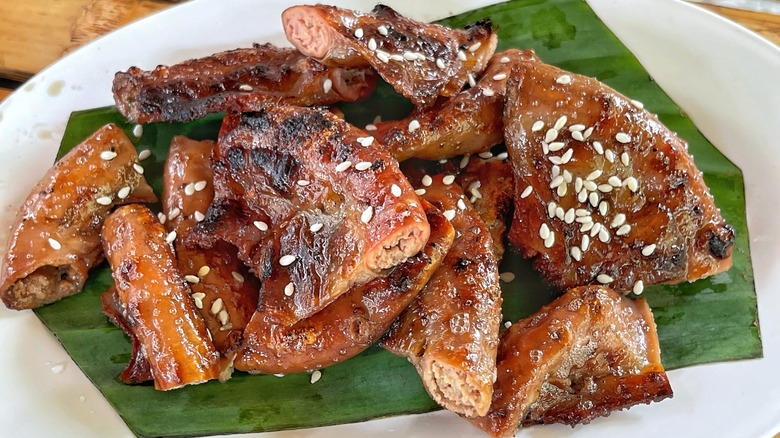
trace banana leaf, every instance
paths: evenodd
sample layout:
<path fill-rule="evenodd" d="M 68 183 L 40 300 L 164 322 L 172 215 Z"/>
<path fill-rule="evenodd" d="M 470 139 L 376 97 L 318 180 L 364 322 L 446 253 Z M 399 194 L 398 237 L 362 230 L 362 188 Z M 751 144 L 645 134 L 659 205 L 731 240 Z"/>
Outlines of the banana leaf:
<path fill-rule="evenodd" d="M 226 383 L 212 382 L 168 392 L 158 392 L 150 385 L 125 386 L 117 377 L 129 359 L 130 343 L 120 330 L 110 325 L 100 310 L 99 296 L 113 281 L 105 264 L 92 271 L 82 293 L 35 311 L 40 319 L 53 332 L 78 365 L 114 407 L 134 433 L 141 436 L 172 436 L 280 430 L 362 421 L 373 418 L 430 411 L 438 408 L 425 392 L 413 367 L 405 361 L 375 346 L 352 359 L 325 369 L 320 381 L 311 385 L 308 373 L 283 376 L 252 376 L 238 372 Z M 443 20 L 442 24 L 461 26 L 487 16 L 498 26 L 499 51 L 510 47 L 533 48 L 542 59 L 563 68 L 596 77 L 625 94 L 645 103 L 646 107 L 690 143 L 690 149 L 725 218 L 735 227 L 737 239 L 734 245 L 734 265 L 730 271 L 694 283 L 648 287 L 644 293 L 652 307 L 658 327 L 664 365 L 669 369 L 704 363 L 760 357 L 762 353 L 748 240 L 742 173 L 709 143 L 667 95 L 656 85 L 634 57 L 581 0 L 523 0 L 491 6 Z M 171 137 L 179 134 L 198 139 L 217 137 L 221 116 L 215 115 L 190 123 L 158 123 L 145 126 L 142 137 L 135 141 L 138 150 L 149 149 L 153 155 L 142 163 L 152 187 L 160 194 L 162 169 Z M 509 253 L 501 269 L 514 272 L 518 280 L 504 284 L 504 319 L 514 321 L 527 316 L 555 297 L 557 292 L 545 286 L 527 262 Z M 388 119 L 404 117 L 412 106 L 382 83 L 368 101 L 340 106 L 348 119 L 361 127 L 379 114 Z M 60 156 L 107 122 L 115 122 L 131 136 L 132 127 L 111 107 L 72 113 L 62 142 Z"/>

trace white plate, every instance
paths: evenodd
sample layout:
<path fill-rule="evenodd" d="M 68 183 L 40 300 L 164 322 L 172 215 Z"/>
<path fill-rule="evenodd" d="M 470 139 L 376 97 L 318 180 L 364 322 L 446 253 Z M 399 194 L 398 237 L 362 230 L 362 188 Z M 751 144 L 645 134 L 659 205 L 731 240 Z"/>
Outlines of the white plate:
<path fill-rule="evenodd" d="M 767 41 L 734 24 L 694 6 L 670 0 L 588 0 L 592 7 L 643 63 L 657 81 L 692 118 L 707 137 L 745 172 L 749 227 L 765 355 L 763 359 L 693 367 L 669 373 L 676 397 L 658 404 L 636 407 L 576 429 L 577 437 L 631 436 L 636 438 L 664 436 L 743 437 L 770 436 L 780 431 L 780 381 L 775 375 L 780 366 L 780 283 L 780 241 L 775 226 L 780 215 L 780 84 L 780 50 Z M 198 0 L 144 19 L 87 45 L 37 75 L 0 105 L 0 204 L 4 211 L 0 224 L 2 243 L 18 206 L 54 158 L 70 111 L 112 104 L 110 90 L 113 73 L 135 64 L 146 69 L 256 42 L 284 43 L 279 14 L 292 1 Z M 124 423 L 31 311 L 17 312 L 0 307 L 0 421 L 3 436 L 131 436 Z M 486 436 L 450 412 L 439 412 L 356 424 L 270 434 L 263 436 L 418 436 L 435 437 Z M 486 4 L 491 0 L 428 1 L 399 0 L 386 2 L 404 13 L 423 20 L 437 19 Z M 572 436 L 574 432 L 569 427 L 549 426 L 522 430 L 523 437 Z M 342 6 L 367 10 L 374 6 L 374 0 L 343 0 Z"/>

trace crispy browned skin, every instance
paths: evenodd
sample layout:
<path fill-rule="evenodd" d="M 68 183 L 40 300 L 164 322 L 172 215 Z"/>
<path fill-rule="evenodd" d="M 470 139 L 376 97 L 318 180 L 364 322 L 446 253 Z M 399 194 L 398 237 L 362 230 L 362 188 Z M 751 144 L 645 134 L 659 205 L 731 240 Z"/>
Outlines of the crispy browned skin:
<path fill-rule="evenodd" d="M 603 286 L 590 286 L 571 289 L 563 296 L 544 307 L 534 315 L 513 325 L 503 334 L 499 345 L 497 363 L 498 377 L 495 383 L 490 411 L 483 417 L 469 420 L 495 437 L 512 437 L 520 423 L 527 425 L 539 423 L 565 423 L 573 426 L 637 404 L 659 401 L 672 396 L 672 391 L 661 363 L 656 329 L 649 308 L 643 299 L 632 301 Z"/>
<path fill-rule="evenodd" d="M 188 247 L 182 243 L 202 214 L 206 212 L 214 196 L 211 154 L 214 145 L 214 141 L 197 141 L 176 135 L 171 143 L 164 171 L 163 210 L 167 218 L 165 225 L 167 231 L 176 231 L 175 247 L 179 270 L 184 279 L 188 281 L 194 302 L 210 333 L 214 346 L 220 354 L 220 380 L 226 380 L 232 373 L 234 359 L 240 345 L 244 328 L 257 307 L 259 283 L 238 258 L 236 248 L 226 243 L 219 243 L 207 251 Z"/>
<path fill-rule="evenodd" d="M 142 346 L 125 316 L 125 310 L 115 287 L 111 286 L 107 291 L 101 294 L 101 304 L 103 312 L 112 323 L 118 327 L 131 339 L 132 345 L 132 351 L 130 356 L 130 360 L 127 366 L 119 376 L 124 383 L 131 384 L 136 384 L 153 380 L 149 363 L 144 354 Z"/>
<path fill-rule="evenodd" d="M 433 177 L 433 183 L 425 188 L 424 198 L 452 217 L 450 221 L 457 232 L 457 236 L 450 250 L 439 268 L 418 297 L 393 325 L 381 345 L 395 354 L 406 357 L 414 364 L 427 391 L 436 402 L 448 409 L 466 416 L 484 415 L 489 406 L 496 374 L 495 361 L 502 302 L 497 269 L 498 265 L 492 251 L 492 240 L 486 227 L 456 184 L 444 185 L 441 175 Z"/>
<path fill-rule="evenodd" d="M 303 53 L 314 58 L 327 65 L 353 67 L 371 66 L 397 91 L 410 99 L 417 105 L 432 105 L 439 96 L 451 96 L 460 92 L 470 73 L 478 76 L 495 50 L 497 40 L 490 21 L 485 19 L 467 27 L 463 30 L 415 21 L 402 16 L 388 6 L 378 5 L 370 14 L 324 5 L 301 5 L 289 8 L 283 12 L 282 19 L 287 39 Z"/>
<path fill-rule="evenodd" d="M 119 301 L 125 310 L 124 315 L 141 344 L 144 355 L 148 360 L 157 390 L 168 390 L 191 384 L 197 384 L 219 377 L 218 354 L 208 337 L 206 326 L 196 309 L 186 283 L 180 275 L 171 245 L 166 242 L 166 231 L 150 210 L 136 203 L 118 209 L 106 218 L 102 230 L 103 245 L 107 260 L 111 266 Z"/>
<path fill-rule="evenodd" d="M 145 123 L 161 121 L 188 121 L 200 118 L 207 114 L 228 110 L 245 111 L 257 110 L 270 101 L 301 105 L 329 105 L 339 101 L 354 101 L 373 93 L 377 75 L 369 68 L 357 67 L 351 68 L 327 67 L 291 48 L 279 48 L 269 44 L 256 44 L 251 48 L 236 49 L 170 66 L 160 66 L 148 72 L 132 66 L 127 72 L 116 72 L 113 85 L 113 93 L 117 108 L 130 122 Z"/>
<path fill-rule="evenodd" d="M 471 157 L 466 166 L 457 176 L 456 180 L 460 186 L 464 188 L 466 195 L 490 232 L 493 243 L 493 251 L 498 261 L 502 259 L 504 252 L 504 240 L 507 229 L 507 225 L 512 215 L 513 207 L 514 183 L 513 166 L 508 160 L 495 157 L 486 160 L 476 157 Z"/>
<path fill-rule="evenodd" d="M 655 116 L 639 108 L 628 99 L 595 79 L 570 73 L 538 61 L 529 61 L 517 65 L 510 76 L 504 116 L 506 142 L 515 170 L 515 211 L 509 237 L 535 265 L 547 281 L 562 289 L 580 285 L 597 283 L 600 274 L 603 282 L 622 293 L 645 285 L 691 281 L 724 271 L 730 267 L 734 231 L 721 216 L 683 140 L 659 122 Z M 544 223 L 554 236 L 545 244 L 539 232 Z M 520 196 L 530 184 L 532 191 L 526 198 Z M 532 127 L 540 120 L 544 126 L 535 132 Z M 588 176 L 595 171 L 603 171 L 601 175 Z M 561 177 L 556 181 L 556 165 Z M 585 235 L 590 244 L 582 244 Z M 552 132 L 557 122 L 560 129 Z"/>
<path fill-rule="evenodd" d="M 387 276 L 377 278 L 362 286 L 354 287 L 320 312 L 291 326 L 281 324 L 271 315 L 258 311 L 247 326 L 245 341 L 236 362 L 237 369 L 254 373 L 286 373 L 308 371 L 329 366 L 354 356 L 367 348 L 386 332 L 394 320 L 418 294 L 439 266 L 452 243 L 455 233 L 453 228 L 438 209 L 422 200 L 431 228 L 430 239 L 422 251 L 408 259 L 390 272 Z"/>
<path fill-rule="evenodd" d="M 503 104 L 506 87 L 506 79 L 495 79 L 509 74 L 511 66 L 523 60 L 536 58 L 531 50 L 523 52 L 513 49 L 493 55 L 485 71 L 481 74 L 475 86 L 463 91 L 449 99 L 440 99 L 433 107 L 419 107 L 403 120 L 380 122 L 376 124 L 377 130 L 371 133 L 399 162 L 413 157 L 422 159 L 435 160 L 466 154 L 476 154 L 487 150 L 503 141 L 503 125 L 502 120 Z M 413 121 L 419 122 L 419 128 L 410 131 Z"/>
<path fill-rule="evenodd" d="M 367 135 L 327 111 L 289 106 L 270 105 L 262 111 L 254 113 L 229 114 L 225 119 L 213 157 L 216 195 L 205 220 L 197 225 L 190 237 L 196 242 L 207 247 L 218 241 L 226 241 L 239 247 L 238 255 L 262 281 L 259 309 L 263 312 L 274 314 L 285 324 L 290 325 L 319 311 L 353 286 L 364 284 L 420 251 L 428 239 L 430 229 L 418 198 L 392 157 L 376 145 L 363 146 L 357 140 Z M 337 167 L 346 161 L 354 163 L 347 169 L 338 172 Z"/>
<path fill-rule="evenodd" d="M 114 205 L 130 202 L 155 202 L 156 197 L 142 175 L 136 172 L 133 167 L 138 161 L 134 146 L 116 125 L 110 124 L 103 127 L 73 149 L 46 172 L 30 193 L 18 212 L 13 226 L 0 273 L 0 296 L 7 307 L 14 309 L 34 308 L 53 302 L 81 291 L 89 270 L 103 259 L 99 233 L 103 221 Z M 111 200 L 108 205 L 100 205 L 96 199 L 107 196 Z M 110 160 L 100 158 L 102 152 L 117 154 Z M 119 198 L 118 193 L 126 197 Z"/>

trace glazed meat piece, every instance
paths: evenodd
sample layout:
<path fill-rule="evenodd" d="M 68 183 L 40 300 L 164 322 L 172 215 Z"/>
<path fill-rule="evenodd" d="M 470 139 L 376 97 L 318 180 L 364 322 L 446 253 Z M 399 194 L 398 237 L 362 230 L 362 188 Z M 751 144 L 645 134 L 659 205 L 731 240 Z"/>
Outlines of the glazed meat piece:
<path fill-rule="evenodd" d="M 238 258 L 235 246 L 220 242 L 207 251 L 188 247 L 182 242 L 198 221 L 203 220 L 214 195 L 211 153 L 214 145 L 213 141 L 197 141 L 176 135 L 171 143 L 163 175 L 164 184 L 162 197 L 165 226 L 168 232 L 175 231 L 178 237 L 174 241 L 179 271 L 189 285 L 191 296 L 208 329 L 213 343 L 220 356 L 220 380 L 226 380 L 232 373 L 234 359 L 242 339 L 243 330 L 257 307 L 259 283 Z"/>
<path fill-rule="evenodd" d="M 290 325 L 319 311 L 349 289 L 366 283 L 420 251 L 428 239 L 430 229 L 418 198 L 393 159 L 364 133 L 329 112 L 301 107 L 271 105 L 256 113 L 229 114 L 225 119 L 213 157 L 215 196 L 204 221 L 198 223 L 190 236 L 193 242 L 208 248 L 221 241 L 237 245 L 239 256 L 262 281 L 259 311 L 275 315 L 285 324 Z"/>
<path fill-rule="evenodd" d="M 411 99 L 414 104 L 427 106 L 433 104 L 439 96 L 451 96 L 460 92 L 470 75 L 478 75 L 484 68 L 488 60 L 495 50 L 497 40 L 490 21 L 486 19 L 460 30 L 415 21 L 402 16 L 387 6 L 379 5 L 369 14 L 323 5 L 301 5 L 289 8 L 283 12 L 282 19 L 287 39 L 301 52 L 329 66 L 360 67 L 370 66 L 398 92 Z"/>
<path fill-rule="evenodd" d="M 118 327 L 130 338 L 132 345 L 132 351 L 130 356 L 130 360 L 127 366 L 119 376 L 120 380 L 127 384 L 137 384 L 153 380 L 149 362 L 144 355 L 143 348 L 138 338 L 135 334 L 129 322 L 125 317 L 125 309 L 120 299 L 115 286 L 111 286 L 107 291 L 101 294 L 101 304 L 103 312 L 107 317 L 109 321 Z"/>
<path fill-rule="evenodd" d="M 103 260 L 99 231 L 104 220 L 114 205 L 130 202 L 155 202 L 156 197 L 142 175 L 135 170 L 139 162 L 134 146 L 116 125 L 110 124 L 103 127 L 74 148 L 47 171 L 30 193 L 18 212 L 13 226 L 0 273 L 0 296 L 7 307 L 14 309 L 35 308 L 80 292 L 90 269 Z"/>
<path fill-rule="evenodd" d="M 267 102 L 280 102 L 299 105 L 329 105 L 339 101 L 355 101 L 372 93 L 375 87 L 376 75 L 372 70 L 362 67 L 327 67 L 290 48 L 279 48 L 270 44 L 256 45 L 252 47 L 232 50 L 170 66 L 160 66 L 148 72 L 133 66 L 126 72 L 118 72 L 114 77 L 113 92 L 116 106 L 129 122 L 146 123 L 162 121 L 188 121 L 200 118 L 207 114 L 229 110 L 250 111 L 261 109 Z"/>
<path fill-rule="evenodd" d="M 687 144 L 636 103 L 592 78 L 570 73 L 535 60 L 518 64 L 510 76 L 504 118 L 506 143 L 515 169 L 515 209 L 509 238 L 534 264 L 547 281 L 562 289 L 585 284 L 605 284 L 620 292 L 641 292 L 645 285 L 691 281 L 724 271 L 730 267 L 734 230 L 723 219 L 687 149 Z"/>
<path fill-rule="evenodd" d="M 291 326 L 286 326 L 261 310 L 254 314 L 246 330 L 245 340 L 236 363 L 237 369 L 254 373 L 287 373 L 308 371 L 332 365 L 356 355 L 371 345 L 388 330 L 393 321 L 417 295 L 438 267 L 452 243 L 455 231 L 439 210 L 422 200 L 431 229 L 430 238 L 424 249 L 399 265 L 386 276 L 377 278 L 361 286 L 354 287 L 321 311 Z"/>
<path fill-rule="evenodd" d="M 456 237 L 442 264 L 417 298 L 393 325 L 382 341 L 382 346 L 395 354 L 408 358 L 415 366 L 427 391 L 435 401 L 445 408 L 469 417 L 484 415 L 489 407 L 496 373 L 495 360 L 501 314 L 501 293 L 497 271 L 498 265 L 492 250 L 492 240 L 489 232 L 458 186 L 451 181 L 452 176 L 437 175 L 430 180 L 424 177 L 422 184 L 425 190 L 423 198 L 440 208 L 456 230 Z"/>
<path fill-rule="evenodd" d="M 474 157 L 461 159 L 461 164 L 466 164 L 465 168 L 457 175 L 456 182 L 463 188 L 470 201 L 491 234 L 493 245 L 493 251 L 497 260 L 501 260 L 504 253 L 504 240 L 506 235 L 508 222 L 512 216 L 513 208 L 514 182 L 513 165 L 500 154 L 495 157 L 487 159 Z"/>
<path fill-rule="evenodd" d="M 118 209 L 106 218 L 101 232 L 105 254 L 111 267 L 119 302 L 130 327 L 140 343 L 144 354 L 148 361 L 156 390 L 168 390 L 191 384 L 197 384 L 219 377 L 218 354 L 208 337 L 206 326 L 197 311 L 189 290 L 178 270 L 172 248 L 166 240 L 168 234 L 150 210 L 136 203 Z"/>
<path fill-rule="evenodd" d="M 672 391 L 661 363 L 656 328 L 649 308 L 644 299 L 630 300 L 603 286 L 575 287 L 533 315 L 513 325 L 503 334 L 499 345 L 497 361 L 498 377 L 495 383 L 489 412 L 483 417 L 469 420 L 495 437 L 512 437 L 521 422 L 524 426 L 540 423 L 563 423 L 573 426 L 640 403 L 656 402 L 672 396 Z"/>
<path fill-rule="evenodd" d="M 493 55 L 485 71 L 481 74 L 474 74 L 480 78 L 472 87 L 448 99 L 441 99 L 431 108 L 418 107 L 408 116 L 401 120 L 376 123 L 376 131 L 371 133 L 399 162 L 413 157 L 434 160 L 468 154 L 475 154 L 486 151 L 503 141 L 503 126 L 502 122 L 503 104 L 506 87 L 506 78 L 513 65 L 528 59 L 536 59 L 533 51 L 521 51 L 513 49 Z"/>

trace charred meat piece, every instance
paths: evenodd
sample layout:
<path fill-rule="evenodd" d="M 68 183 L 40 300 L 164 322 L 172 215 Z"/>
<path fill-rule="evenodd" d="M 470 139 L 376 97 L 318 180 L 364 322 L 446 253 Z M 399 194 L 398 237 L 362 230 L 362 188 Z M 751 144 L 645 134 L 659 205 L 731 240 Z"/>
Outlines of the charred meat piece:
<path fill-rule="evenodd" d="M 134 145 L 116 125 L 110 124 L 103 127 L 77 146 L 50 168 L 33 189 L 18 212 L 13 226 L 0 273 L 0 297 L 8 308 L 25 309 L 38 307 L 80 292 L 90 269 L 103 259 L 99 233 L 104 219 L 115 205 L 130 202 L 155 202 L 156 197 L 142 175 L 134 169 L 139 163 Z"/>
<path fill-rule="evenodd" d="M 419 200 L 393 158 L 380 147 L 370 144 L 373 139 L 329 112 L 291 106 L 270 105 L 260 112 L 227 115 L 213 157 L 215 196 L 204 221 L 197 224 L 190 236 L 192 242 L 208 248 L 220 241 L 238 246 L 238 255 L 262 281 L 259 310 L 276 316 L 281 323 L 290 325 L 321 310 L 350 288 L 364 284 L 422 250 L 431 231 Z"/>
<path fill-rule="evenodd" d="M 467 164 L 464 158 L 461 162 L 467 165 L 458 175 L 456 181 L 464 190 L 474 208 L 484 222 L 491 235 L 493 243 L 493 251 L 497 260 L 501 260 L 504 253 L 504 241 L 507 230 L 507 225 L 512 216 L 513 209 L 514 181 L 513 166 L 507 159 L 503 159 L 499 156 L 487 159 L 475 157 L 469 158 Z"/>
<path fill-rule="evenodd" d="M 509 238 L 534 264 L 548 282 L 562 289 L 585 284 L 605 284 L 620 292 L 641 291 L 644 285 L 693 281 L 730 268 L 734 232 L 721 215 L 687 149 L 687 144 L 636 103 L 594 79 L 570 73 L 535 60 L 517 64 L 510 75 L 504 115 L 505 137 L 511 160 L 515 166 L 515 208 Z"/>
<path fill-rule="evenodd" d="M 408 358 L 415 366 L 427 391 L 435 401 L 445 408 L 469 417 L 484 415 L 489 407 L 496 374 L 495 361 L 502 302 L 496 261 L 489 232 L 458 186 L 450 181 L 450 177 L 439 175 L 422 182 L 426 192 L 421 196 L 442 210 L 458 234 L 442 264 L 417 298 L 393 325 L 382 341 L 382 346 L 395 354 Z"/>
<path fill-rule="evenodd" d="M 201 383 L 219 376 L 218 360 L 219 355 L 209 339 L 206 326 L 196 309 L 188 287 L 180 275 L 172 248 L 166 239 L 168 234 L 150 210 L 136 203 L 118 209 L 106 218 L 102 230 L 103 245 L 106 257 L 111 267 L 118 298 L 128 324 L 137 338 L 148 361 L 156 389 L 168 390 L 191 384 Z"/>
<path fill-rule="evenodd" d="M 174 240 L 179 271 L 189 285 L 193 300 L 210 333 L 213 344 L 220 354 L 220 380 L 226 380 L 232 374 L 233 362 L 241 342 L 244 328 L 257 307 L 259 283 L 238 258 L 236 248 L 226 243 L 219 243 L 207 251 L 187 247 L 183 241 L 197 223 L 205 218 L 205 214 L 214 197 L 213 178 L 211 163 L 211 153 L 214 145 L 214 141 L 197 141 L 179 136 L 172 139 L 164 171 L 163 210 L 166 219 L 165 226 L 168 232 L 175 231 L 178 238 Z"/>
<path fill-rule="evenodd" d="M 371 134 L 400 162 L 412 157 L 433 160 L 487 151 L 493 146 L 503 141 L 503 127 L 502 118 L 507 77 L 513 65 L 528 59 L 537 59 L 532 51 L 521 51 L 513 49 L 493 55 L 485 71 L 474 75 L 480 79 L 470 88 L 448 99 L 440 99 L 431 108 L 418 107 L 407 117 L 398 121 L 380 122 L 376 124 L 377 130 Z"/>
<path fill-rule="evenodd" d="M 512 437 L 521 422 L 524 426 L 540 423 L 563 423 L 573 426 L 640 403 L 656 402 L 672 396 L 672 391 L 661 363 L 656 328 L 649 308 L 644 299 L 630 300 L 603 286 L 575 287 L 533 315 L 511 326 L 503 335 L 499 344 L 497 361 L 498 377 L 494 386 L 492 403 L 487 415 L 469 421 L 496 437 Z"/>
<path fill-rule="evenodd" d="M 188 121 L 200 118 L 207 114 L 229 110 L 244 111 L 258 110 L 269 102 L 280 102 L 299 105 L 329 105 L 339 101 L 355 101 L 370 94 L 375 87 L 376 75 L 372 70 L 362 67 L 327 67 L 290 48 L 278 48 L 268 43 L 219 53 L 203 58 L 186 61 L 172 66 L 159 66 L 150 72 L 134 67 L 114 75 L 113 90 L 116 106 L 129 122 L 146 123 L 162 121 Z"/>
<path fill-rule="evenodd" d="M 394 320 L 418 294 L 441 263 L 454 238 L 454 230 L 439 210 L 422 200 L 431 228 L 430 238 L 424 249 L 393 269 L 387 276 L 377 278 L 361 286 L 354 287 L 321 311 L 291 326 L 285 326 L 260 310 L 252 318 L 245 332 L 245 340 L 236 362 L 237 369 L 254 373 L 286 373 L 308 371 L 328 366 L 350 358 L 367 348 L 386 332 Z"/>
<path fill-rule="evenodd" d="M 360 67 L 371 66 L 397 91 L 410 99 L 417 105 L 431 106 L 439 96 L 451 96 L 459 93 L 470 75 L 478 75 L 484 68 L 488 60 L 495 50 L 497 40 L 490 21 L 486 19 L 460 30 L 415 21 L 402 16 L 387 6 L 379 5 L 369 14 L 323 5 L 302 5 L 289 8 L 283 12 L 282 18 L 287 39 L 301 52 L 329 66 Z"/>
<path fill-rule="evenodd" d="M 103 312 L 111 322 L 122 330 L 130 339 L 132 343 L 132 351 L 130 357 L 130 361 L 125 369 L 119 376 L 120 380 L 127 384 L 137 384 L 153 380 L 153 376 L 151 372 L 150 365 L 144 354 L 143 348 L 138 338 L 133 331 L 132 327 L 125 316 L 126 311 L 115 287 L 111 286 L 107 291 L 101 294 L 101 304 Z"/>

